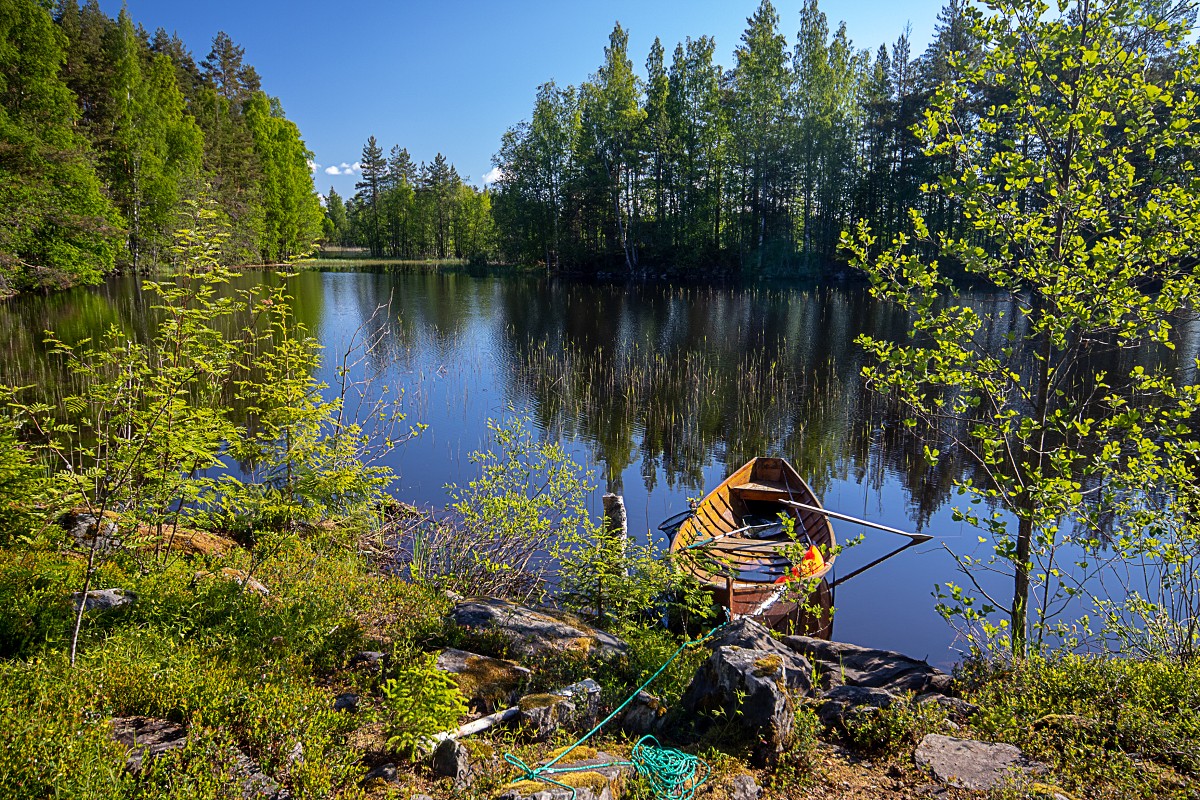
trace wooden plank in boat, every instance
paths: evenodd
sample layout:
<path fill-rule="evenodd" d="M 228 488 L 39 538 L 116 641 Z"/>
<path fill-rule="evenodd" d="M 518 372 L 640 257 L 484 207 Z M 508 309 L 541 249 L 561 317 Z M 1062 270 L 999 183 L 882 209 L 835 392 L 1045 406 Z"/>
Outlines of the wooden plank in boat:
<path fill-rule="evenodd" d="M 790 494 L 788 485 L 782 481 L 767 481 L 759 479 L 736 485 L 730 488 L 745 500 L 772 500 L 789 497 L 797 493 L 794 488 Z"/>

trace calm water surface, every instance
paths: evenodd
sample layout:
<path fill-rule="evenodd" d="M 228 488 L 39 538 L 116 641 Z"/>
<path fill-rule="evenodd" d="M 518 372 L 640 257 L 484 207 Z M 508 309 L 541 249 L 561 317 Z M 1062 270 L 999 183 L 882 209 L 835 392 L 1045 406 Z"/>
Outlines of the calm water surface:
<path fill-rule="evenodd" d="M 907 439 L 862 388 L 858 333 L 900 338 L 906 328 L 904 316 L 875 302 L 860 288 L 694 288 L 599 285 L 529 277 L 477 277 L 449 273 L 305 273 L 289 280 L 296 314 L 334 356 L 382 305 L 383 343 L 368 364 L 390 384 L 404 387 L 408 421 L 425 423 L 429 430 L 391 453 L 387 462 L 399 476 L 392 490 L 399 498 L 425 506 L 445 506 L 447 484 L 471 480 L 470 452 L 487 444 L 487 419 L 527 414 L 542 435 L 565 442 L 576 459 L 594 471 L 598 487 L 592 503 L 597 515 L 606 489 L 624 494 L 632 533 L 667 545 L 656 526 L 755 455 L 782 455 L 792 462 L 829 508 L 901 528 L 928 532 L 938 537 L 840 586 L 836 596 L 835 638 L 860 644 L 899 650 L 943 664 L 955 660 L 954 632 L 934 611 L 931 591 L 938 582 L 959 579 L 944 544 L 961 553 L 984 554 L 972 528 L 952 520 L 954 462 L 930 469 L 920 457 L 920 444 Z M 22 300 L 0 307 L 0 332 L 8 336 L 4 380 L 50 387 L 63 378 L 45 359 L 41 330 L 52 329 L 69 342 L 116 324 L 134 335 L 146 332 L 149 302 L 130 277 L 97 288 Z M 866 543 L 843 554 L 836 565 L 843 574 L 899 545 L 897 537 L 867 531 Z M 866 529 L 837 522 L 838 538 L 847 539 Z M 247 274 L 240 282 L 275 281 L 273 276 Z M 327 359 L 323 379 L 333 382 L 332 358 Z"/>

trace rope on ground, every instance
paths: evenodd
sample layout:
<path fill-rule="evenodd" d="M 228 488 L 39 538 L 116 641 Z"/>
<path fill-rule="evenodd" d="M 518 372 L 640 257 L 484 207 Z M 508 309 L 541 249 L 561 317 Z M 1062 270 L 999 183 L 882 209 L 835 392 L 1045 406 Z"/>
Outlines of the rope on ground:
<path fill-rule="evenodd" d="M 695 756 L 674 749 L 662 747 L 653 736 L 645 736 L 634 745 L 630 761 L 620 761 L 576 767 L 556 767 L 567 755 L 580 746 L 611 721 L 660 675 L 686 648 L 701 645 L 729 623 L 726 621 L 715 627 L 701 638 L 683 643 L 649 678 L 604 719 L 573 744 L 547 763 L 538 767 L 531 767 L 515 755 L 507 752 L 503 758 L 521 772 L 519 779 L 547 783 L 571 791 L 570 800 L 576 800 L 576 788 L 553 778 L 553 776 L 620 766 L 631 766 L 650 784 L 655 796 L 661 800 L 692 800 L 697 789 L 708 779 L 710 769 L 707 763 Z"/>

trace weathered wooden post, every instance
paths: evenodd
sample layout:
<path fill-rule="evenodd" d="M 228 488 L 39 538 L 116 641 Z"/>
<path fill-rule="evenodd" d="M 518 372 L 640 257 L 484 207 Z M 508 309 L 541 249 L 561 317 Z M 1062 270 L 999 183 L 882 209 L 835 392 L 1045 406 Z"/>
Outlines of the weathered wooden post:
<path fill-rule="evenodd" d="M 619 540 L 622 544 L 622 553 L 625 549 L 625 544 L 628 540 L 627 513 L 622 496 L 614 493 L 607 493 L 602 496 L 602 501 L 605 519 L 604 528 L 605 534 Z"/>

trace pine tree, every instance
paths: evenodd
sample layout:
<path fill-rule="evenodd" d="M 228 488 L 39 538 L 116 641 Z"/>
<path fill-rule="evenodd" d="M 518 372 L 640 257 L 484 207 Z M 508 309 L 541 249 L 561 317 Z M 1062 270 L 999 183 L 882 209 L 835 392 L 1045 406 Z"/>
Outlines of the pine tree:
<path fill-rule="evenodd" d="M 372 134 L 364 146 L 360 160 L 361 178 L 355 185 L 358 200 L 364 207 L 369 219 L 368 244 L 372 256 L 380 257 L 383 252 L 380 221 L 381 209 L 381 199 L 387 177 L 388 166 L 382 149 Z"/>

